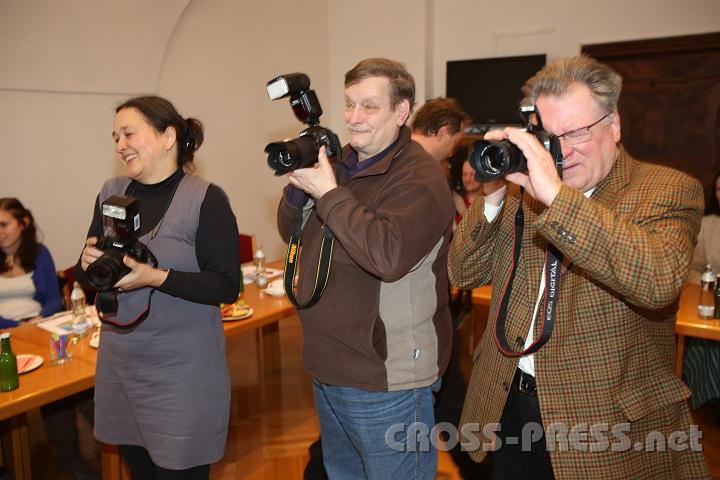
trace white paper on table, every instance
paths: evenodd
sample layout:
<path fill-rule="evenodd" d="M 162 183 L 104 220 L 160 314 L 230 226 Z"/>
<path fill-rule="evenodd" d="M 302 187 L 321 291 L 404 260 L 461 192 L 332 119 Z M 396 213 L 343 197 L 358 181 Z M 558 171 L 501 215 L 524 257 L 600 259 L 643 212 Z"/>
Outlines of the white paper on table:
<path fill-rule="evenodd" d="M 254 265 L 250 264 L 250 265 L 242 265 L 243 281 L 244 284 L 252 284 L 255 280 L 256 274 Z M 264 272 L 267 278 L 270 279 L 283 275 L 283 269 L 266 268 L 265 272 Z"/>
<path fill-rule="evenodd" d="M 55 333 L 59 335 L 69 334 L 73 333 L 72 321 L 73 319 L 71 311 L 63 311 L 36 323 L 36 326 L 52 333 Z M 88 330 L 99 324 L 99 319 L 94 305 L 86 306 L 86 320 L 88 323 Z"/>

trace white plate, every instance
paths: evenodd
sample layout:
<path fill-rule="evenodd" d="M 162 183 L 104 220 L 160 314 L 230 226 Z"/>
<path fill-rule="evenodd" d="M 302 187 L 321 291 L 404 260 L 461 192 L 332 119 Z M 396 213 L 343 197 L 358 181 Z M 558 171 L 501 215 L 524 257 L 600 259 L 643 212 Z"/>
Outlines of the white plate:
<path fill-rule="evenodd" d="M 253 309 L 248 307 L 247 311 L 242 315 L 238 316 L 222 317 L 222 322 L 240 320 L 248 318 L 253 315 L 254 312 Z"/>
<path fill-rule="evenodd" d="M 16 357 L 18 372 L 19 374 L 23 374 L 31 371 L 41 366 L 43 362 L 43 358 L 39 355 L 27 354 L 18 354 Z"/>
<path fill-rule="evenodd" d="M 284 297 L 285 293 L 284 289 L 279 289 L 281 290 L 275 289 L 269 289 L 269 288 L 264 290 L 264 292 L 272 296 L 277 297 Z"/>
<path fill-rule="evenodd" d="M 285 296 L 284 283 L 284 279 L 277 279 L 269 283 L 267 287 L 263 291 L 268 294 L 275 297 L 281 297 Z"/>

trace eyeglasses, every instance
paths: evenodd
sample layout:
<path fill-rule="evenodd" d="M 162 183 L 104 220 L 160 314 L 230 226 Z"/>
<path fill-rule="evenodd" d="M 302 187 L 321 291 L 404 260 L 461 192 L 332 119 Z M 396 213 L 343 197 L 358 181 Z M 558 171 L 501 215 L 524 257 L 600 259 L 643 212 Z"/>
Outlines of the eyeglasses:
<path fill-rule="evenodd" d="M 595 122 L 586 126 L 580 128 L 574 129 L 557 136 L 558 139 L 564 139 L 568 145 L 575 145 L 587 142 L 592 139 L 592 133 L 591 129 L 614 112 L 608 112 L 601 118 Z"/>

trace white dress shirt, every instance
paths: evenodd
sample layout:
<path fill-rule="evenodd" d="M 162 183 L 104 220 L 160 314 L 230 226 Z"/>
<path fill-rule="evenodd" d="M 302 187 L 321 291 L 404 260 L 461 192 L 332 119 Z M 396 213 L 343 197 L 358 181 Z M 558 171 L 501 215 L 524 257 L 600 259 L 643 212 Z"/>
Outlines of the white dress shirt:
<path fill-rule="evenodd" d="M 545 287 L 545 268 L 543 267 L 538 293 L 528 334 L 526 338 L 523 350 L 527 349 L 532 344 L 534 340 L 533 336 L 535 319 L 544 295 Z M 534 362 L 534 354 L 529 354 L 520 357 L 518 367 L 524 372 L 533 376 L 535 375 Z M 484 213 L 488 222 L 492 223 L 501 209 L 504 201 L 498 206 L 489 205 L 486 200 L 484 207 Z M 583 194 L 589 198 L 595 189 L 595 187 Z"/>

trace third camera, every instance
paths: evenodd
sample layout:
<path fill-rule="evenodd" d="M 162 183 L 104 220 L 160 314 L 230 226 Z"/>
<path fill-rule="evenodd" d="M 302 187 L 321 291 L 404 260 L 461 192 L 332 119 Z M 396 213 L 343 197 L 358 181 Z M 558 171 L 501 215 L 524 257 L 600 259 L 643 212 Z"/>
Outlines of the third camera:
<path fill-rule="evenodd" d="M 478 140 L 473 143 L 473 150 L 468 161 L 476 171 L 478 180 L 484 182 L 490 181 L 510 173 L 527 170 L 527 161 L 521 150 L 508 140 L 498 141 Z M 522 106 L 520 110 L 520 117 L 526 125 L 525 130 L 535 136 L 545 149 L 549 151 L 555 163 L 558 173 L 562 178 L 562 165 L 563 155 L 559 138 L 546 132 L 543 128 L 539 112 L 537 112 L 534 106 Z M 531 114 L 535 114 L 537 122 L 533 124 L 530 120 Z"/>

